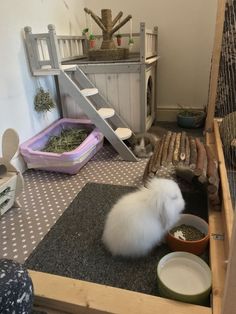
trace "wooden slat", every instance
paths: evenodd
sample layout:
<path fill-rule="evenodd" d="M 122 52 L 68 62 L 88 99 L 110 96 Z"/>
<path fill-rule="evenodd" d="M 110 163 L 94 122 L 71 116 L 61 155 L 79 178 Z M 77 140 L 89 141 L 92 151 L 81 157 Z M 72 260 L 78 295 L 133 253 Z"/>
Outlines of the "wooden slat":
<path fill-rule="evenodd" d="M 224 152 L 223 154 L 222 144 L 219 131 L 219 126 L 217 120 L 214 120 L 214 128 L 215 140 L 216 148 L 219 164 L 220 177 L 221 183 L 223 203 L 222 210 L 223 218 L 225 225 L 225 229 L 226 243 L 225 241 L 226 256 L 228 256 L 229 252 L 229 248 L 231 240 L 232 231 L 234 214 L 231 197 L 227 173 L 225 165 Z"/>
<path fill-rule="evenodd" d="M 211 309 L 206 307 L 183 303 L 165 299 L 140 293 L 130 291 L 111 287 L 87 282 L 59 276 L 33 271 L 29 271 L 34 287 L 35 301 L 35 305 L 54 310 L 59 310 L 59 313 L 62 312 L 88 314 L 108 313 L 125 314 L 132 314 L 136 313 L 145 314 L 163 313 L 168 314 L 211 314 Z"/>
<path fill-rule="evenodd" d="M 217 91 L 217 87 L 219 68 L 222 40 L 224 21 L 226 0 L 218 0 L 218 4 L 216 21 L 215 32 L 215 36 L 213 50 L 211 68 L 210 84 L 209 91 L 208 106 L 207 111 L 207 115 L 205 127 L 206 131 L 208 131 L 212 130 L 213 126 L 213 120 L 215 112 L 215 107 Z"/>
<path fill-rule="evenodd" d="M 210 234 L 210 262 L 212 273 L 212 314 L 221 314 L 222 304 L 224 290 L 226 271 L 225 241 L 224 236 L 225 231 L 222 222 L 222 212 L 213 210 L 209 202 L 208 207 L 208 213 L 209 217 L 208 219 Z M 216 150 L 215 143 L 215 138 L 213 133 L 206 133 L 206 144 L 214 151 Z"/>
<path fill-rule="evenodd" d="M 233 228 L 232 237 L 231 249 L 228 264 L 227 274 L 226 278 L 225 287 L 225 291 L 224 295 L 223 302 L 222 314 L 229 314 L 236 313 L 236 279 L 235 281 L 236 275 L 236 221 L 234 218 L 234 224 Z"/>
<path fill-rule="evenodd" d="M 210 263 L 212 274 L 212 314 L 221 314 L 222 302 L 224 290 L 225 279 L 226 267 L 225 248 L 224 231 L 222 223 L 222 215 L 220 211 L 216 211 L 210 207 L 209 203 L 209 218 L 208 223 L 209 221 L 210 239 Z"/>

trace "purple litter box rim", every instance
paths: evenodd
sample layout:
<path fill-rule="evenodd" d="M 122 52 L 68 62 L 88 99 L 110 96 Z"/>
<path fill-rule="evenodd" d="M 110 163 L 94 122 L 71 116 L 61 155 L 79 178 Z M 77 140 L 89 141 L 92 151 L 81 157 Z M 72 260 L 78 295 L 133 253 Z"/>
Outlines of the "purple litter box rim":
<path fill-rule="evenodd" d="M 28 162 L 33 160 L 28 160 L 29 156 L 38 158 L 39 156 L 44 157 L 50 159 L 60 159 L 61 161 L 71 159 L 78 156 L 78 153 L 82 155 L 91 147 L 92 147 L 97 140 L 102 140 L 103 136 L 101 132 L 96 128 L 94 128 L 84 141 L 77 147 L 73 150 L 68 152 L 64 152 L 60 154 L 57 153 L 45 152 L 38 150 L 32 150 L 31 146 L 42 139 L 44 136 L 48 136 L 51 132 L 55 131 L 58 127 L 64 124 L 85 124 L 93 126 L 90 120 L 86 119 L 79 119 L 63 118 L 58 120 L 48 127 L 33 137 L 26 141 L 20 145 L 20 150 L 23 156 L 25 157 Z"/>

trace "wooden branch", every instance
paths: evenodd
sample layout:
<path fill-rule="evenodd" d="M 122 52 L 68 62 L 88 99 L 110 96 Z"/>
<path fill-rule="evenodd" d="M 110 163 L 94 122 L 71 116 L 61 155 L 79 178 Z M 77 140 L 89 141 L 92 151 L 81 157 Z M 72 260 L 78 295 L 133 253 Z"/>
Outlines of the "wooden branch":
<path fill-rule="evenodd" d="M 191 169 L 195 169 L 196 168 L 197 158 L 197 151 L 195 139 L 192 137 L 189 138 L 190 146 L 190 167 Z"/>
<path fill-rule="evenodd" d="M 167 157 L 166 162 L 167 160 L 167 165 L 171 163 L 172 163 L 173 155 L 174 151 L 174 147 L 177 134 L 175 131 L 174 133 L 172 133 L 169 145 L 169 148 Z"/>
<path fill-rule="evenodd" d="M 181 132 L 180 148 L 180 160 L 183 161 L 184 161 L 186 157 L 185 142 L 186 136 L 186 132 Z"/>
<path fill-rule="evenodd" d="M 187 166 L 189 165 L 190 159 L 190 145 L 189 138 L 190 137 L 186 136 L 185 141 L 186 152 L 186 156 L 184 164 Z"/>
<path fill-rule="evenodd" d="M 216 192 L 212 194 L 210 192 L 208 195 L 209 201 L 210 199 L 211 204 L 216 205 L 220 204 L 221 202 L 218 191 L 216 191 Z"/>
<path fill-rule="evenodd" d="M 206 145 L 206 151 L 208 163 L 207 167 L 207 171 L 208 183 L 211 187 L 210 186 L 210 191 L 214 191 L 214 193 L 218 192 L 219 188 L 219 182 L 220 182 L 218 170 L 218 161 L 217 161 L 213 151 L 212 151 L 210 147 Z M 212 187 L 213 186 L 215 187 Z"/>
<path fill-rule="evenodd" d="M 177 133 L 176 138 L 174 151 L 173 158 L 173 164 L 176 165 L 178 164 L 179 158 L 179 153 L 180 143 L 181 133 Z"/>
<path fill-rule="evenodd" d="M 216 192 L 218 192 L 218 186 L 213 184 L 208 184 L 207 189 L 208 193 L 212 193 L 212 194 Z"/>
<path fill-rule="evenodd" d="M 205 175 L 206 177 L 206 165 L 207 167 L 206 160 L 207 160 L 206 151 L 204 146 L 199 139 L 200 138 L 196 138 L 195 140 L 197 149 L 197 160 L 196 167 L 194 171 L 194 172 L 196 176 Z"/>
<path fill-rule="evenodd" d="M 169 145 L 172 133 L 171 131 L 168 131 L 165 138 L 165 142 L 163 144 L 163 150 L 162 154 L 161 165 L 166 166 L 167 164 L 167 157 Z"/>
<path fill-rule="evenodd" d="M 149 172 L 150 163 L 151 163 L 153 159 L 153 154 L 149 159 L 145 167 L 145 168 L 143 176 L 143 182 L 145 182 L 148 176 Z"/>
<path fill-rule="evenodd" d="M 218 172 L 218 163 L 214 154 L 210 147 L 207 144 L 205 147 L 208 161 L 207 170 L 207 174 L 208 178 L 215 177 L 215 176 Z"/>
<path fill-rule="evenodd" d="M 132 15 L 128 15 L 123 21 L 118 24 L 115 28 L 111 30 L 110 35 L 114 34 L 118 29 L 119 29 L 132 18 Z"/>
<path fill-rule="evenodd" d="M 91 16 L 101 29 L 106 32 L 107 30 L 106 28 L 99 17 L 93 13 L 94 12 L 88 9 L 89 8 L 84 8 L 84 10 L 86 13 L 91 15 Z"/>
<path fill-rule="evenodd" d="M 165 140 L 165 136 L 166 138 L 165 134 L 160 142 L 160 145 L 157 156 L 156 157 L 155 163 L 153 169 L 152 167 L 152 172 L 155 173 L 156 173 L 159 168 L 160 168 L 161 164 L 161 160 L 163 148 Z"/>
<path fill-rule="evenodd" d="M 191 183 L 192 183 L 195 177 L 194 171 L 190 168 L 185 166 L 177 166 L 176 169 L 176 175 L 181 178 L 185 180 L 186 182 Z"/>
<path fill-rule="evenodd" d="M 157 171 L 156 169 L 156 165 L 158 157 L 158 155 L 160 148 L 161 144 L 161 140 L 158 140 L 156 144 L 155 143 L 154 151 L 152 156 L 153 158 L 151 160 L 149 167 L 149 173 L 151 172 L 155 173 Z"/>
<path fill-rule="evenodd" d="M 123 13 L 124 12 L 120 11 L 117 16 L 116 16 L 112 22 L 112 27 L 114 27 L 114 26 L 121 17 L 122 17 Z"/>

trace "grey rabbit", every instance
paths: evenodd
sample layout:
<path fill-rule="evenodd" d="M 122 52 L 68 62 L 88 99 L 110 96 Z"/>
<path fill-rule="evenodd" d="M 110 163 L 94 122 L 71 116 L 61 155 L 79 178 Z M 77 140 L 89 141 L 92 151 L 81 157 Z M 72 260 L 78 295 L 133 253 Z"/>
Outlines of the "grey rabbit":
<path fill-rule="evenodd" d="M 140 133 L 136 134 L 134 138 L 132 139 L 131 148 L 134 154 L 139 158 L 146 158 L 150 157 L 153 153 L 155 146 L 157 143 L 159 139 L 159 137 L 154 134 L 146 132 L 144 133 Z"/>

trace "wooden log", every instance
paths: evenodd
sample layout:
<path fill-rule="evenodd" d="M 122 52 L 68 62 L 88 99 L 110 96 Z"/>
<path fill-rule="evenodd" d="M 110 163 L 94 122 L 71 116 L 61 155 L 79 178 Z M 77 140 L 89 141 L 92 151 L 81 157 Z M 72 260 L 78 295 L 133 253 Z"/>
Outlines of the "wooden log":
<path fill-rule="evenodd" d="M 178 164 L 179 160 L 179 155 L 180 143 L 181 133 L 177 133 L 175 143 L 173 158 L 173 164 L 176 165 Z"/>
<path fill-rule="evenodd" d="M 217 192 L 219 189 L 219 182 L 220 182 L 218 170 L 218 161 L 217 161 L 214 153 L 209 146 L 206 145 L 207 160 L 208 160 L 207 170 L 208 184 L 212 186 L 214 186 L 214 188 L 210 187 L 210 191 L 209 192 L 213 190 L 215 192 Z"/>
<path fill-rule="evenodd" d="M 160 141 L 159 139 L 155 145 L 153 155 L 151 156 L 150 165 L 149 163 L 149 168 L 148 172 L 150 173 L 154 167 L 157 159 L 160 146 Z"/>
<path fill-rule="evenodd" d="M 195 175 L 198 176 L 206 176 L 207 163 L 207 159 L 205 147 L 204 146 L 199 139 L 200 138 L 196 138 L 195 140 L 197 149 L 197 160 L 196 167 L 194 171 Z"/>
<path fill-rule="evenodd" d="M 153 156 L 153 154 L 149 159 L 145 167 L 144 173 L 143 176 L 143 182 L 145 182 L 147 178 L 150 171 L 149 170 L 151 161 L 152 163 Z"/>
<path fill-rule="evenodd" d="M 221 203 L 218 191 L 215 191 L 217 192 L 211 194 L 210 192 L 208 195 L 208 197 L 212 204 L 219 204 Z"/>
<path fill-rule="evenodd" d="M 169 146 L 172 133 L 171 131 L 168 131 L 165 138 L 165 142 L 163 144 L 163 151 L 161 161 L 161 165 L 166 166 L 167 164 L 167 160 L 168 150 Z"/>
<path fill-rule="evenodd" d="M 153 163 L 152 172 L 155 174 L 160 167 L 161 166 L 161 162 L 163 147 L 165 140 L 165 134 L 160 142 L 160 146 L 158 152 L 156 156 L 155 163 Z"/>
<path fill-rule="evenodd" d="M 168 153 L 167 158 L 167 165 L 171 163 L 172 163 L 173 156 L 175 143 L 177 133 L 175 132 L 173 133 L 172 133 L 170 141 Z"/>
<path fill-rule="evenodd" d="M 210 178 L 214 178 L 218 173 L 218 163 L 214 154 L 210 147 L 207 145 L 205 146 L 207 157 L 208 162 L 207 169 L 207 177 Z"/>
<path fill-rule="evenodd" d="M 196 168 L 197 158 L 197 151 L 195 139 L 192 137 L 189 138 L 190 146 L 190 167 L 191 169 L 195 169 Z"/>
<path fill-rule="evenodd" d="M 181 161 L 184 161 L 186 157 L 185 141 L 186 137 L 186 132 L 182 131 L 184 132 L 181 132 L 180 148 L 180 153 L 179 157 Z"/>
<path fill-rule="evenodd" d="M 184 165 L 187 166 L 189 165 L 190 161 L 190 145 L 189 138 L 187 135 L 185 139 L 186 155 Z"/>
<path fill-rule="evenodd" d="M 210 193 L 214 193 L 218 191 L 218 187 L 217 186 L 212 184 L 208 184 L 207 189 L 208 192 Z"/>
<path fill-rule="evenodd" d="M 181 178 L 185 180 L 186 182 L 191 183 L 192 183 L 195 177 L 194 171 L 190 168 L 185 166 L 177 166 L 175 170 L 176 171 L 176 175 Z"/>

